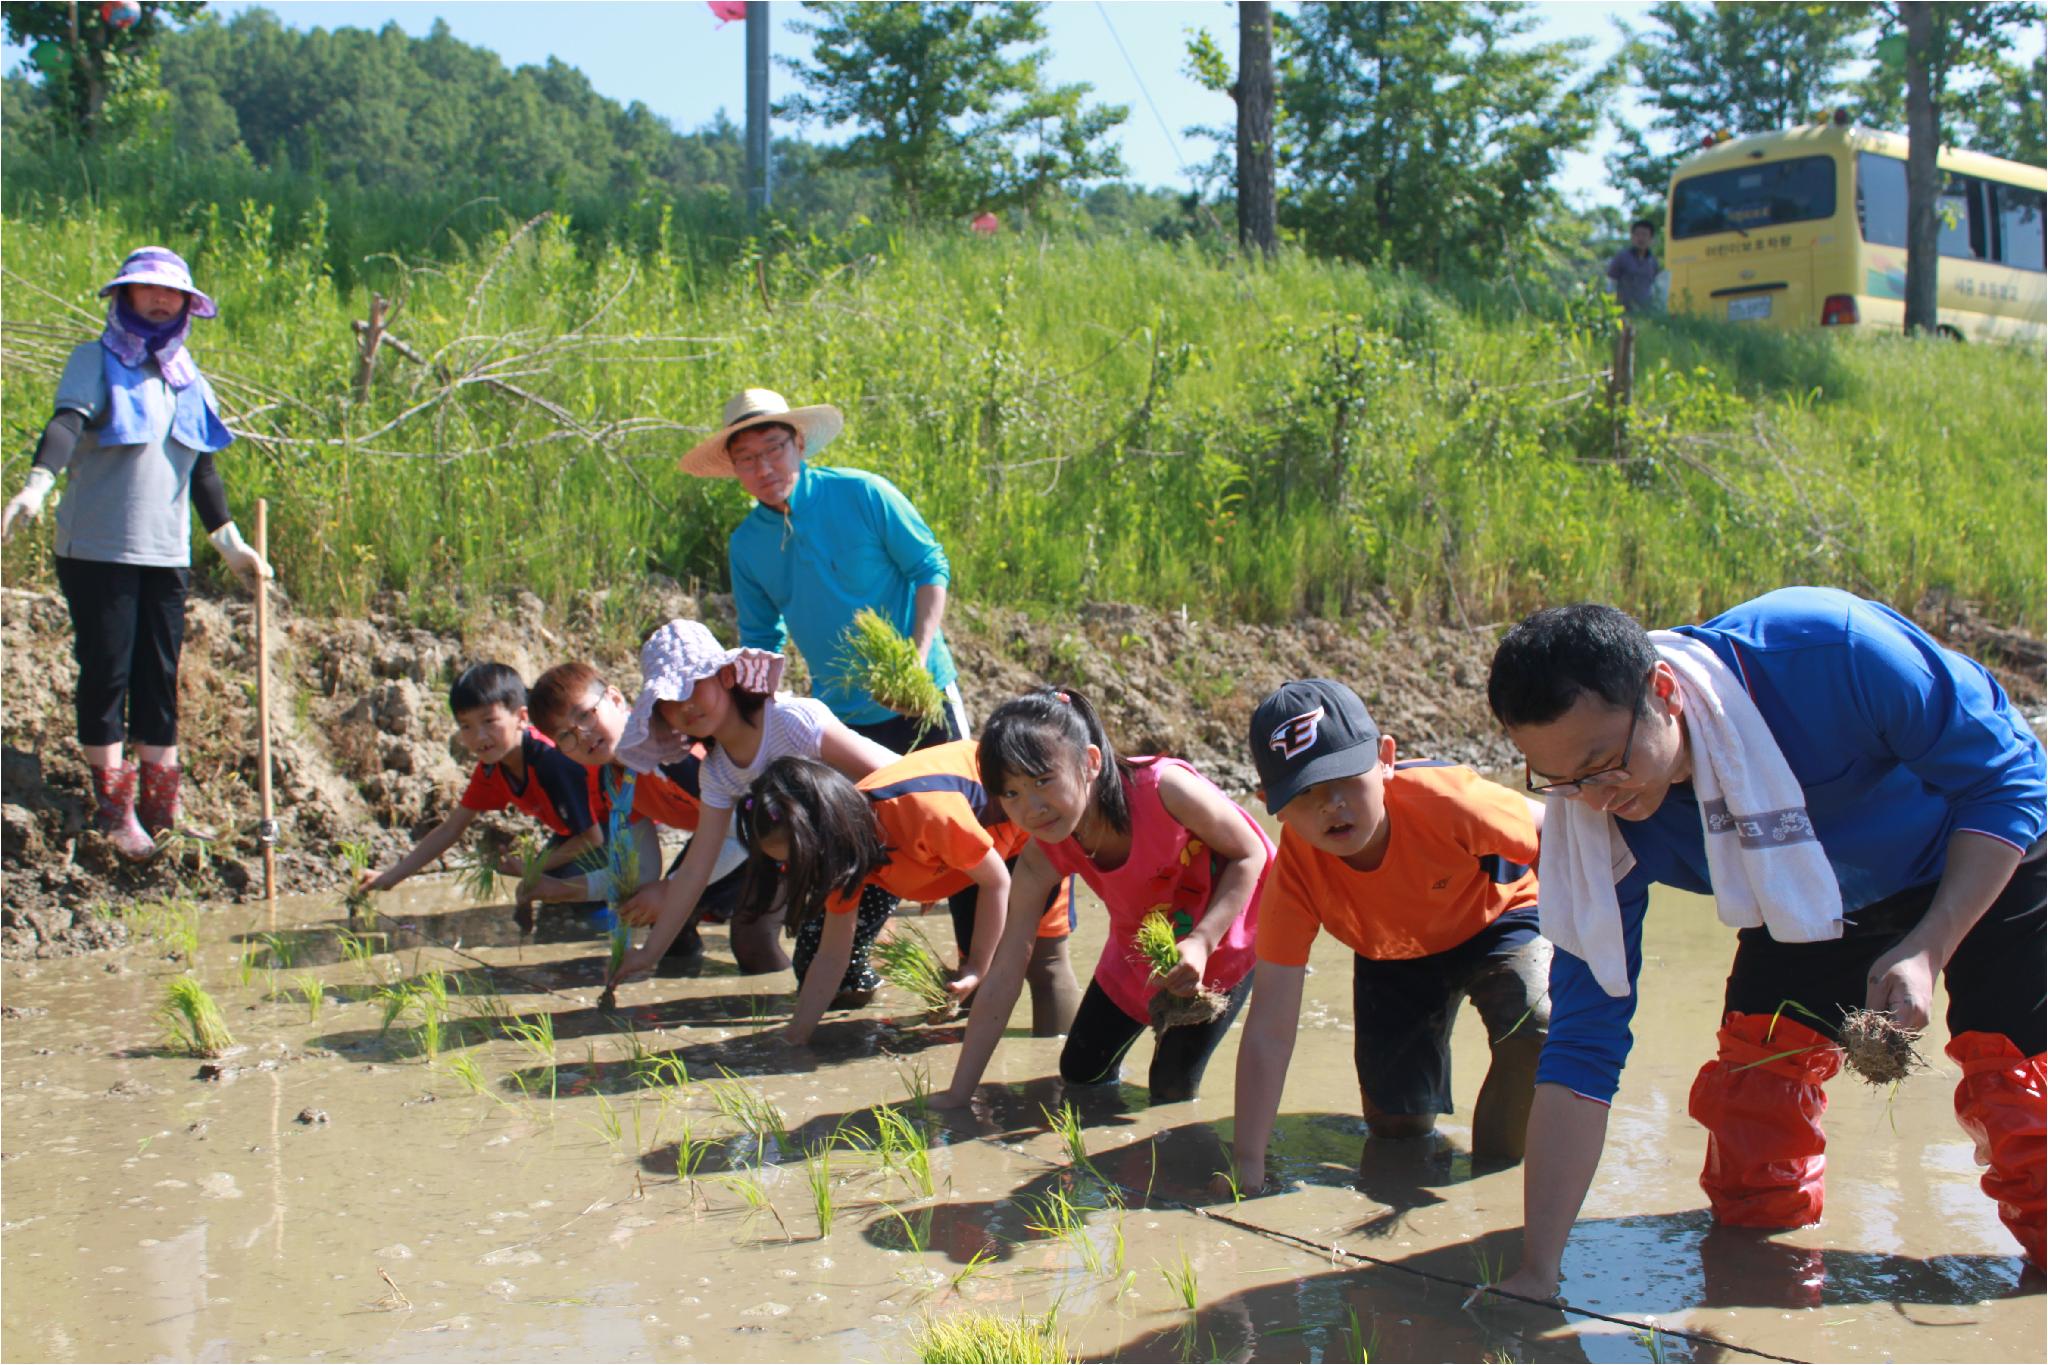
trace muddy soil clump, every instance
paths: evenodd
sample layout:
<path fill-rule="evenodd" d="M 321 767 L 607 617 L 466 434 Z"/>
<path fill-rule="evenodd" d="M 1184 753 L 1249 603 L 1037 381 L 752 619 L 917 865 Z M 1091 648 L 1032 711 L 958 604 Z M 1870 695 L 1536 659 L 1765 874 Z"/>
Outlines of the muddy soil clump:
<path fill-rule="evenodd" d="M 445 689 L 464 666 L 492 658 L 530 678 L 568 657 L 587 657 L 630 696 L 637 680 L 637 644 L 659 623 L 680 615 L 701 618 L 724 639 L 736 638 L 731 601 L 654 574 L 634 584 L 584 594 L 561 612 L 524 593 L 427 628 L 402 593 L 384 593 L 363 618 L 306 618 L 281 599 L 273 603 L 272 722 L 279 892 L 344 891 L 343 841 L 367 843 L 375 866 L 392 860 L 457 802 L 471 765 L 455 745 Z M 1404 620 L 1388 604 L 1370 601 L 1344 619 L 1239 625 L 1122 604 L 1090 603 L 1058 618 L 958 601 L 945 622 L 971 718 L 1044 681 L 1083 687 L 1126 753 L 1185 756 L 1234 795 L 1256 786 L 1245 738 L 1251 710 L 1263 694 L 1289 677 L 1335 676 L 1356 688 L 1404 756 L 1443 758 L 1501 771 L 1516 761 L 1485 708 L 1484 679 L 1498 631 Z M 191 598 L 181 673 L 180 747 L 190 819 L 217 836 L 128 865 L 92 830 L 89 776 L 75 740 L 73 640 L 66 605 L 53 593 L 0 588 L 0 874 L 0 957 L 65 956 L 124 944 L 123 909 L 178 895 L 209 902 L 261 896 L 253 608 L 246 596 Z M 2038 641 L 1988 629 L 1960 604 L 1929 603 L 1927 617 L 1985 645 L 1999 677 L 2031 717 L 2041 710 Z M 808 691 L 800 658 L 790 670 L 791 687 Z"/>

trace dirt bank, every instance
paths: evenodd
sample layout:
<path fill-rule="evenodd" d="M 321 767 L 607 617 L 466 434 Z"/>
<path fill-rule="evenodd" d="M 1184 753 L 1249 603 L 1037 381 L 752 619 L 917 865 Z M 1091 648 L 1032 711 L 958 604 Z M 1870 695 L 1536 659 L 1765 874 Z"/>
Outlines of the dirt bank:
<path fill-rule="evenodd" d="M 466 663 L 495 657 L 528 676 L 584 650 L 631 692 L 636 641 L 665 618 L 697 614 L 730 639 L 731 601 L 654 578 L 626 588 L 588 594 L 562 617 L 527 595 L 434 632 L 417 627 L 401 597 L 380 601 L 366 619 L 302 618 L 284 603 L 275 614 L 272 715 L 281 834 L 278 861 L 281 890 L 338 892 L 346 880 L 340 845 L 359 840 L 380 860 L 397 854 L 455 801 L 468 768 L 453 747 L 444 687 Z M 1513 758 L 1486 714 L 1482 686 L 1495 632 L 1401 621 L 1377 605 L 1340 622 L 1313 620 L 1275 626 L 1222 624 L 1188 613 L 1097 603 L 1056 619 L 960 603 L 947 621 L 973 716 L 1045 678 L 1077 684 L 1097 698 L 1115 738 L 1130 753 L 1163 752 L 1187 756 L 1234 793 L 1254 785 L 1243 733 L 1256 698 L 1286 677 L 1326 673 L 1354 684 L 1404 752 L 1507 768 Z M 247 600 L 196 598 L 189 609 L 182 686 L 181 742 L 192 818 L 218 837 L 139 867 L 123 864 L 89 828 L 91 796 L 69 709 L 76 676 L 67 611 L 55 595 L 0 589 L 0 724 L 5 737 L 0 810 L 0 955 L 62 956 L 123 942 L 119 910 L 181 892 L 209 901 L 259 894 L 253 613 Z M 1991 661 L 2031 717 L 2041 712 L 2040 642 L 1988 627 L 1960 603 L 1925 602 L 1920 619 Z"/>

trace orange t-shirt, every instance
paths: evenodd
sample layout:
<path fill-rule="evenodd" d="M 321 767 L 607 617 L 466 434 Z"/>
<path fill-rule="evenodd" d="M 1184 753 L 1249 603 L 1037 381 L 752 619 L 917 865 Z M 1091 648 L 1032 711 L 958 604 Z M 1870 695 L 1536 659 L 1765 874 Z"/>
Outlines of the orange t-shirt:
<path fill-rule="evenodd" d="M 1317 932 L 1323 928 L 1361 956 L 1381 960 L 1414 959 L 1455 948 L 1506 912 L 1536 905 L 1538 833 L 1525 797 L 1462 766 L 1424 760 L 1398 765 L 1385 784 L 1385 813 L 1390 837 L 1379 868 L 1360 872 L 1284 828 L 1275 865 L 1267 881 L 1256 938 L 1257 958 L 1283 966 L 1304 965 Z"/>
<path fill-rule="evenodd" d="M 943 900 L 973 885 L 968 872 L 993 850 L 1006 860 L 1014 858 L 1030 841 L 1028 833 L 1010 822 L 979 780 L 976 741 L 962 740 L 918 750 L 876 770 L 855 785 L 870 801 L 890 860 L 869 879 L 900 899 L 926 903 Z M 1063 889 L 1041 918 L 1039 937 L 1064 936 L 1068 931 L 1067 899 Z M 859 896 L 834 893 L 825 900 L 828 913 L 847 913 L 857 909 Z"/>

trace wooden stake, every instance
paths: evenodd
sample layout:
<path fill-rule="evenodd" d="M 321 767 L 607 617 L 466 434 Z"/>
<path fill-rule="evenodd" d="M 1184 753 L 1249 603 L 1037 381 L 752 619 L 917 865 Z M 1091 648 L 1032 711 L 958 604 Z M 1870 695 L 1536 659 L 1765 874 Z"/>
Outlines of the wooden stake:
<path fill-rule="evenodd" d="M 259 783 L 261 818 L 259 840 L 262 850 L 265 895 L 270 931 L 276 930 L 275 846 L 277 833 L 273 804 L 269 698 L 268 581 L 259 577 L 256 583 L 255 624 L 258 659 L 257 702 L 259 726 Z M 255 549 L 259 558 L 267 565 L 267 499 L 257 499 L 255 515 Z"/>

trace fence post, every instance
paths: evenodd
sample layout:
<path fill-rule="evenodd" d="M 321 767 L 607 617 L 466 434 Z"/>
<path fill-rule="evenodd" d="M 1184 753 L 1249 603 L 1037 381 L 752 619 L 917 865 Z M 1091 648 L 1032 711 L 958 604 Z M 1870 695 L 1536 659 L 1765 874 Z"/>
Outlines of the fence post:
<path fill-rule="evenodd" d="M 1615 459 L 1625 459 L 1629 453 L 1628 425 L 1633 396 L 1633 382 L 1635 359 L 1635 328 L 1632 320 L 1624 317 L 1616 333 L 1608 394 L 1613 433 Z"/>
<path fill-rule="evenodd" d="M 387 317 L 387 302 L 382 295 L 373 293 L 367 326 L 362 328 L 361 354 L 356 382 L 356 399 L 358 403 L 367 402 L 377 354 L 383 338 L 384 325 Z"/>

